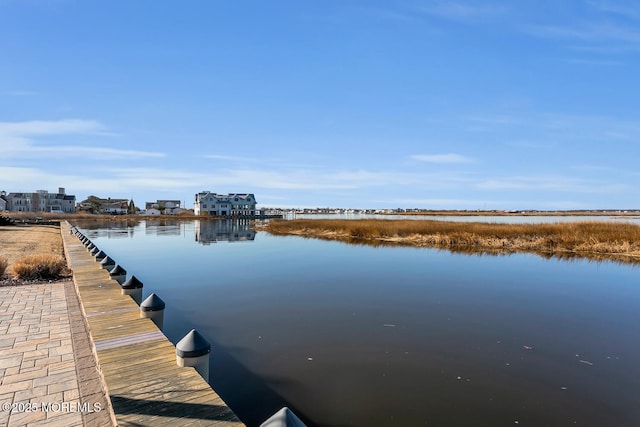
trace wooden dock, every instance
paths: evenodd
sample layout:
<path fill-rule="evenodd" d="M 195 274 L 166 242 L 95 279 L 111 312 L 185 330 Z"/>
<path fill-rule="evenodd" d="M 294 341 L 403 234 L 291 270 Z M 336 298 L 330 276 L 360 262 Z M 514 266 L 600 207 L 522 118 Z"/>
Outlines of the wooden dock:
<path fill-rule="evenodd" d="M 71 235 L 69 225 L 61 221 L 60 225 L 66 257 L 73 271 L 74 281 L 88 325 L 90 336 L 117 422 L 119 426 L 206 426 L 227 427 L 244 425 L 193 367 L 177 367 L 175 347 L 149 318 L 140 318 L 139 307 L 130 296 L 121 295 L 121 287 L 117 281 L 111 279 L 107 271 L 102 269 L 75 235 Z"/>

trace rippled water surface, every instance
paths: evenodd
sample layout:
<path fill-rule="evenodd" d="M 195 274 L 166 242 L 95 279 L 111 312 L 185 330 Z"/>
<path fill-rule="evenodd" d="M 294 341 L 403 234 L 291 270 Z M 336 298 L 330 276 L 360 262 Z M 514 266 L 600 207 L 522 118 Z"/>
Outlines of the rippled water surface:
<path fill-rule="evenodd" d="M 635 267 L 611 263 L 547 260 L 534 255 L 470 256 L 429 249 L 357 246 L 295 237 L 277 237 L 249 230 L 247 223 L 206 221 L 184 222 L 157 220 L 127 224 L 115 223 L 96 230 L 83 229 L 95 244 L 143 282 L 145 296 L 155 291 L 167 304 L 163 330 L 174 343 L 194 327 L 212 342 L 211 383 L 246 424 L 257 425 L 285 404 L 310 425 L 337 426 L 510 426 L 515 424 L 533 426 L 640 426 L 640 271 Z"/>

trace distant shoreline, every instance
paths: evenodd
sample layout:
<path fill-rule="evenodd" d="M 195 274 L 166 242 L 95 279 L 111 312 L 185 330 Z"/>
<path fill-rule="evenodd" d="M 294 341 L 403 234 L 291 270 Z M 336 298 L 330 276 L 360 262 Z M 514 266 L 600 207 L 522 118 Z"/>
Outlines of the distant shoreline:
<path fill-rule="evenodd" d="M 456 211 L 439 210 L 435 211 L 414 212 L 394 213 L 394 215 L 406 215 L 411 216 L 415 215 L 452 216 L 600 216 L 623 217 L 640 217 L 640 210 L 632 210 L 620 211 L 616 210 L 606 211 L 597 210 L 593 211 L 510 211 Z"/>
<path fill-rule="evenodd" d="M 292 235 L 376 246 L 387 245 L 396 245 L 444 249 L 457 252 L 484 254 L 532 253 L 548 258 L 584 258 L 592 260 L 605 260 L 636 264 L 640 263 L 640 225 L 625 222 L 599 221 L 579 221 L 567 223 L 511 224 L 429 220 L 337 219 L 296 219 L 287 221 L 279 220 L 257 225 L 256 228 L 274 235 Z"/>
<path fill-rule="evenodd" d="M 353 215 L 376 215 L 385 216 L 389 215 L 400 216 L 493 216 L 516 217 L 539 216 L 573 216 L 577 217 L 586 216 L 604 216 L 626 218 L 640 218 L 640 210 L 570 210 L 548 211 L 534 210 L 516 211 L 494 210 L 426 210 L 414 212 L 394 212 L 390 210 L 371 210 L 361 211 Z M 186 212 L 175 215 L 113 214 L 95 214 L 84 212 L 65 213 L 0 211 L 0 216 L 13 218 L 26 221 L 45 220 L 53 221 L 60 220 L 92 220 L 96 221 L 109 220 L 156 219 L 190 220 L 215 219 L 254 219 L 250 217 L 218 217 L 203 215 L 196 215 Z M 300 215 L 343 215 L 348 213 L 323 212 L 323 210 L 302 212 L 294 210 L 282 209 L 283 214 L 295 212 Z"/>
<path fill-rule="evenodd" d="M 464 210 L 433 210 L 402 212 L 397 212 L 381 210 L 376 212 L 356 213 L 354 214 L 379 215 L 383 216 L 387 215 L 408 216 L 514 216 L 512 217 L 527 216 L 599 216 L 622 217 L 640 217 L 640 210 L 613 210 L 573 211 L 541 211 L 537 210 L 527 211 L 510 211 L 498 210 L 494 211 Z M 298 214 L 311 215 L 331 215 L 336 213 L 316 212 L 306 212 L 302 213 L 298 212 Z"/>
<path fill-rule="evenodd" d="M 246 220 L 263 219 L 263 216 L 249 216 L 245 217 L 235 216 L 215 216 L 187 214 L 166 215 L 122 214 L 94 214 L 81 212 L 75 213 L 55 213 L 41 212 L 37 213 L 31 212 L 14 212 L 4 211 L 0 213 L 1 217 L 11 218 L 15 220 L 17 224 L 24 223 L 43 223 L 50 222 L 67 221 L 71 222 L 76 221 L 95 222 L 145 220 L 173 220 L 177 221 L 184 220 L 235 220 L 239 219 Z"/>

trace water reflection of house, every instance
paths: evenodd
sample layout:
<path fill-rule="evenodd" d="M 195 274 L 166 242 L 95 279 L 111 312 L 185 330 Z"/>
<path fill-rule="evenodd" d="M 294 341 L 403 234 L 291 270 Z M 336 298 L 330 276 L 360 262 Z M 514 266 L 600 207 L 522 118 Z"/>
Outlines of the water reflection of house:
<path fill-rule="evenodd" d="M 154 220 L 148 219 L 145 222 L 145 235 L 164 236 L 176 236 L 182 234 L 181 229 L 182 231 L 181 223 L 175 220 L 153 219 Z"/>
<path fill-rule="evenodd" d="M 216 243 L 219 241 L 226 241 L 230 242 L 241 241 L 254 241 L 256 232 L 250 228 L 250 221 L 246 220 L 197 220 L 194 225 L 195 239 L 198 243 L 205 244 Z"/>
<path fill-rule="evenodd" d="M 139 221 L 107 221 L 109 222 L 90 223 L 82 224 L 82 228 L 86 230 L 86 234 L 88 238 L 93 239 L 97 237 L 112 239 L 125 238 L 132 238 L 136 229 L 135 227 L 139 224 Z"/>

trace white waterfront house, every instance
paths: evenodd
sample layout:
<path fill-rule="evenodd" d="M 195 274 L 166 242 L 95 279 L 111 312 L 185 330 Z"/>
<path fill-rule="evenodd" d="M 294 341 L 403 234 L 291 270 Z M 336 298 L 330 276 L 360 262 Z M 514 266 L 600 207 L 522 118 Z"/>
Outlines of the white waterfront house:
<path fill-rule="evenodd" d="M 203 191 L 195 195 L 194 210 L 194 215 L 226 216 L 239 217 L 256 216 L 256 202 L 254 194 L 248 193 L 238 193 L 222 195 L 208 191 Z"/>

